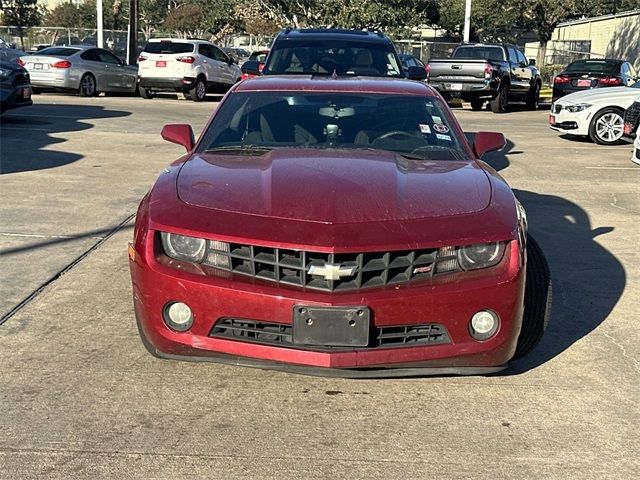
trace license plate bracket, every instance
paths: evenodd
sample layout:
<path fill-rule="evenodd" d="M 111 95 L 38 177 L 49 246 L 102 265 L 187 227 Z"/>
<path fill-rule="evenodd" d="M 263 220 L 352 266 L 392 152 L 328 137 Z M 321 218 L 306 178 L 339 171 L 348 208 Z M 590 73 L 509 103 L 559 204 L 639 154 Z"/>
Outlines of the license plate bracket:
<path fill-rule="evenodd" d="M 155 66 L 158 67 L 166 67 L 166 63 L 167 64 L 165 60 L 158 60 L 155 62 Z"/>
<path fill-rule="evenodd" d="M 580 87 L 590 87 L 591 85 L 591 80 L 585 79 L 579 79 L 577 82 L 577 86 Z"/>
<path fill-rule="evenodd" d="M 464 86 L 460 83 L 451 83 L 450 86 L 450 90 L 455 91 L 462 91 L 463 87 Z"/>
<path fill-rule="evenodd" d="M 300 305 L 295 305 L 293 309 L 293 322 L 292 337 L 293 343 L 298 345 L 323 346 L 365 347 L 369 344 L 370 309 L 364 306 L 344 307 L 323 307 Z"/>

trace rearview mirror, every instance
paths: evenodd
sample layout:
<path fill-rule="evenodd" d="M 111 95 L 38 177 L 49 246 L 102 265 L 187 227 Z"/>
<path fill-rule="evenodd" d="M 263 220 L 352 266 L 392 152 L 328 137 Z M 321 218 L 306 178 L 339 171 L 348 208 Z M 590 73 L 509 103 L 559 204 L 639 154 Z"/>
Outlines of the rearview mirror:
<path fill-rule="evenodd" d="M 421 67 L 417 66 L 409 66 L 406 70 L 406 74 L 408 79 L 415 80 L 423 80 L 427 78 L 427 75 L 425 69 Z"/>
<path fill-rule="evenodd" d="M 164 126 L 161 132 L 161 135 L 164 140 L 184 146 L 188 153 L 192 150 L 195 143 L 194 133 L 191 126 L 187 124 L 169 124 Z"/>
<path fill-rule="evenodd" d="M 505 136 L 501 133 L 493 132 L 477 132 L 475 138 L 473 148 L 478 158 L 481 158 L 485 153 L 502 149 L 506 144 Z"/>
<path fill-rule="evenodd" d="M 256 75 L 256 76 L 261 74 L 260 69 L 259 71 L 260 62 L 256 60 L 252 60 L 254 61 L 247 61 L 242 65 L 241 69 L 242 73 L 248 74 L 251 75 Z"/>

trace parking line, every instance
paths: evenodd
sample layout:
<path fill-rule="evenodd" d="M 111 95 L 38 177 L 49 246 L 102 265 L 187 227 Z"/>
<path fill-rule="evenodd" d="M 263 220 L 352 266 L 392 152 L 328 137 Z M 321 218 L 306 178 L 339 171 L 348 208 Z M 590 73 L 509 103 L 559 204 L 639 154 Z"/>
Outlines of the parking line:
<path fill-rule="evenodd" d="M 640 167 L 617 167 L 597 166 L 587 166 L 586 169 L 594 169 L 615 170 L 638 170 Z"/>

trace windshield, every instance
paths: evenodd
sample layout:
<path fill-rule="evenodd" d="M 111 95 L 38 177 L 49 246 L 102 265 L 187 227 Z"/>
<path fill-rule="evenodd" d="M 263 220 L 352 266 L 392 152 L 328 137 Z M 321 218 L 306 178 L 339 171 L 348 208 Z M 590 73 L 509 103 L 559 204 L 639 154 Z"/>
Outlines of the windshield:
<path fill-rule="evenodd" d="M 324 74 L 331 75 L 335 71 L 337 75 L 403 77 L 403 72 L 392 46 L 385 43 L 380 43 L 333 40 L 320 42 L 307 40 L 287 40 L 274 47 L 263 72 L 265 74 L 273 73 L 306 74 Z"/>
<path fill-rule="evenodd" d="M 603 60 L 582 60 L 580 61 L 576 61 L 568 65 L 564 72 L 567 73 L 580 72 L 611 74 L 616 74 L 620 73 L 620 68 L 621 62 L 615 62 Z"/>
<path fill-rule="evenodd" d="M 172 54 L 191 53 L 194 49 L 194 45 L 190 43 L 185 43 L 166 41 L 162 41 L 158 42 L 148 42 L 144 49 L 144 52 L 152 54 Z"/>
<path fill-rule="evenodd" d="M 394 151 L 417 159 L 450 160 L 463 160 L 468 158 L 465 148 L 461 143 L 452 125 L 454 121 L 446 110 L 446 106 L 438 99 L 418 96 L 378 94 L 340 93 L 313 93 L 297 92 L 243 92 L 231 94 L 223 103 L 200 143 L 199 152 L 236 152 L 240 154 L 261 154 L 270 149 L 295 147 L 329 149 L 374 149 Z"/>
<path fill-rule="evenodd" d="M 499 61 L 503 61 L 504 57 L 502 49 L 498 47 L 480 46 L 466 46 L 462 47 L 458 47 L 453 54 L 451 58 L 474 59 L 481 59 Z"/>

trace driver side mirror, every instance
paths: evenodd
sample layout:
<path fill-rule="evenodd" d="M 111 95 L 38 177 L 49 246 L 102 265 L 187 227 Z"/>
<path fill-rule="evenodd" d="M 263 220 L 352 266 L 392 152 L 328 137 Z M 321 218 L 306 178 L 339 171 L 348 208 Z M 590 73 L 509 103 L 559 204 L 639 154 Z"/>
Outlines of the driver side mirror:
<path fill-rule="evenodd" d="M 161 132 L 161 135 L 164 140 L 184 146 L 188 153 L 193 149 L 195 142 L 194 134 L 191 126 L 187 124 L 169 124 L 164 126 Z"/>
<path fill-rule="evenodd" d="M 246 61 L 241 67 L 241 71 L 246 74 L 253 75 L 260 75 L 260 69 L 259 71 L 260 62 L 256 60 L 252 60 L 250 61 Z"/>
<path fill-rule="evenodd" d="M 236 62 L 234 58 L 230 57 L 229 57 L 228 61 L 228 65 L 231 66 L 235 64 Z"/>
<path fill-rule="evenodd" d="M 478 158 L 480 158 L 486 153 L 502 149 L 506 144 L 505 136 L 501 133 L 493 132 L 476 132 L 473 148 Z"/>

